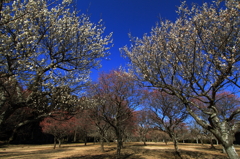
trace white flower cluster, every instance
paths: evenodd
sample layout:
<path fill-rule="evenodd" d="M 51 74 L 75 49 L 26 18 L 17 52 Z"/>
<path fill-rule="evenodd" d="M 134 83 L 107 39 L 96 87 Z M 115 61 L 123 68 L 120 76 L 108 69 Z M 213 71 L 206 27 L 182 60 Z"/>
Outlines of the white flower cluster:
<path fill-rule="evenodd" d="M 104 37 L 103 34 L 105 29 L 101 23 L 94 24 L 90 21 L 88 16 L 74 12 L 71 12 L 72 0 L 62 0 L 60 4 L 54 4 L 46 0 L 30 0 L 26 1 L 18 0 L 14 0 L 9 3 L 4 3 L 1 13 L 1 21 L 0 25 L 1 29 L 1 40 L 0 44 L 1 58 L 0 62 L 2 71 L 7 73 L 12 76 L 16 75 L 16 79 L 20 81 L 23 86 L 34 92 L 39 88 L 43 91 L 47 91 L 51 92 L 51 89 L 56 86 L 67 85 L 73 90 L 80 91 L 77 88 L 83 87 L 89 80 L 89 75 L 92 68 L 100 67 L 100 59 L 109 55 L 108 48 L 109 50 L 108 44 L 111 43 L 111 34 Z"/>
<path fill-rule="evenodd" d="M 188 9 L 184 3 L 179 8 L 178 12 L 180 16 L 175 22 L 165 21 L 153 28 L 150 36 L 144 35 L 143 39 L 136 38 L 132 38 L 133 45 L 129 49 L 125 47 L 120 50 L 131 60 L 133 67 L 137 72 L 141 76 L 148 82 L 163 86 L 167 84 L 177 84 L 173 87 L 178 88 L 179 84 L 184 88 L 186 83 L 191 83 L 193 89 L 205 91 L 209 91 L 212 85 L 216 85 L 223 77 L 226 81 L 235 78 L 239 72 L 236 68 L 239 64 L 240 37 L 239 39 L 240 31 L 239 27 L 240 23 L 240 13 L 235 1 L 227 1 L 225 9 L 217 9 L 218 2 L 212 5 L 205 4 L 201 7 L 193 6 L 192 9 Z"/>

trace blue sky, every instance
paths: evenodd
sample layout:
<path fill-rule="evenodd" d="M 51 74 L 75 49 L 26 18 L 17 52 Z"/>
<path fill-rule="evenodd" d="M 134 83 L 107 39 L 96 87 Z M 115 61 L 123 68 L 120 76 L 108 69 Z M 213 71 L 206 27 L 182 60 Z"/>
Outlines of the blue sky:
<path fill-rule="evenodd" d="M 95 23 L 102 19 L 106 28 L 105 33 L 108 34 L 113 31 L 113 42 L 114 46 L 110 49 L 111 55 L 109 56 L 110 60 L 106 60 L 102 61 L 102 68 L 98 70 L 93 70 L 91 77 L 94 81 L 98 78 L 98 74 L 103 71 L 108 71 L 119 68 L 120 65 L 124 66 L 128 62 L 122 58 L 120 53 L 119 48 L 126 45 L 130 46 L 130 42 L 129 40 L 128 33 L 135 37 L 142 37 L 144 33 L 149 33 L 152 27 L 154 27 L 159 20 L 159 16 L 163 19 L 168 19 L 174 21 L 177 17 L 176 9 L 177 10 L 181 3 L 181 0 L 76 0 L 77 4 L 77 9 L 81 11 L 81 13 L 86 13 L 90 16 L 90 20 Z M 211 3 L 211 0 L 185 0 L 189 6 L 193 3 L 196 3 L 202 5 L 203 2 Z"/>

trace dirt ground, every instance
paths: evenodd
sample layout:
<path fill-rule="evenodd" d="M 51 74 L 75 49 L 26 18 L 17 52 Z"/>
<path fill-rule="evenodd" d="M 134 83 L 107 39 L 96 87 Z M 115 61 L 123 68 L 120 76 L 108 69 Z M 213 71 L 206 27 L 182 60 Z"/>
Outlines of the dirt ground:
<path fill-rule="evenodd" d="M 101 152 L 99 144 L 88 143 L 86 147 L 81 142 L 80 144 L 63 144 L 61 148 L 53 149 L 53 145 L 5 145 L 0 147 L 0 159 L 47 159 L 111 159 L 115 158 L 116 148 L 116 144 L 111 142 L 110 146 L 105 145 L 105 152 Z M 122 152 L 122 158 L 125 159 L 176 159 L 180 158 L 174 152 L 173 145 L 174 144 L 170 143 L 166 145 L 162 143 L 149 142 L 146 147 L 141 143 L 125 143 Z M 180 152 L 182 159 L 226 159 L 227 155 L 222 153 L 222 149 L 220 145 L 215 145 L 216 149 L 210 149 L 210 145 L 192 144 L 186 144 L 180 143 L 179 146 Z M 235 147 L 237 152 L 238 152 L 240 156 L 240 146 L 236 145 Z"/>

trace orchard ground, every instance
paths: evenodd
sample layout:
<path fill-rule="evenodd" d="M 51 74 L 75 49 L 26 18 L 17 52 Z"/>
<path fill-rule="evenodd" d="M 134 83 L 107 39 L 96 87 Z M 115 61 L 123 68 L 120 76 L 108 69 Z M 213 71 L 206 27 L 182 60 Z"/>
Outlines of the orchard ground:
<path fill-rule="evenodd" d="M 53 149 L 53 145 L 47 144 L 49 145 L 4 145 L 0 147 L 0 158 L 9 159 L 71 159 L 111 159 L 115 158 L 116 150 L 116 143 L 110 143 L 110 145 L 105 145 L 105 152 L 101 152 L 99 144 L 88 143 L 85 147 L 83 143 L 72 144 L 63 144 L 61 148 Z M 124 143 L 124 147 L 122 150 L 122 158 L 125 159 L 176 159 L 180 158 L 174 153 L 173 143 L 169 143 L 166 145 L 161 142 L 156 143 L 154 142 L 148 142 L 147 146 L 143 146 L 143 143 L 139 142 L 134 142 L 130 143 Z M 222 153 L 222 149 L 221 145 L 215 145 L 216 149 L 210 149 L 210 144 L 203 144 L 205 145 L 189 143 L 191 144 L 179 143 L 179 147 L 181 152 L 182 159 L 225 159 L 227 158 L 226 154 Z M 236 150 L 240 156 L 240 145 L 235 145 Z"/>

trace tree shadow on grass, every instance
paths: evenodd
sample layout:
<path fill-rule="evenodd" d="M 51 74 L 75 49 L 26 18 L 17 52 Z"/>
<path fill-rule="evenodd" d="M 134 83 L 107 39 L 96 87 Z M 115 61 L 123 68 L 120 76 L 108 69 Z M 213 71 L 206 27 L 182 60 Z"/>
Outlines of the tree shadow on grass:
<path fill-rule="evenodd" d="M 153 149 L 145 149 L 134 147 L 132 149 L 134 152 L 134 154 L 137 154 L 141 156 L 152 156 L 153 158 L 170 159 L 205 159 L 226 159 L 226 155 L 209 154 L 207 153 L 194 151 L 180 150 L 180 151 L 178 155 L 174 150 L 163 149 L 159 150 Z M 179 155 L 180 153 L 180 157 Z"/>
<path fill-rule="evenodd" d="M 62 148 L 68 148 L 75 147 L 73 148 L 80 147 L 90 147 L 94 145 L 92 144 L 86 145 L 82 145 L 78 144 L 80 145 L 76 144 L 71 144 L 73 145 L 69 144 L 65 144 L 67 145 L 62 145 Z"/>
<path fill-rule="evenodd" d="M 205 147 L 196 148 L 199 150 L 204 151 L 220 152 L 222 152 L 222 149 L 213 148 L 209 146 Z"/>
<path fill-rule="evenodd" d="M 185 159 L 187 155 L 188 159 L 190 157 L 194 159 L 225 159 L 227 158 L 226 155 L 224 155 L 210 154 L 202 152 L 198 152 L 194 151 L 196 152 L 183 150 L 182 149 L 181 154 L 183 157 L 184 155 L 183 159 L 185 156 Z M 208 151 L 210 150 L 208 149 L 207 149 Z M 216 153 L 216 150 L 215 151 Z"/>
<path fill-rule="evenodd" d="M 60 158 L 63 159 L 116 159 L 116 155 L 114 154 L 102 154 L 98 155 L 92 155 L 76 156 L 64 158 Z M 141 155 L 127 154 L 122 154 L 120 158 L 121 159 L 146 159 L 140 156 Z"/>
<path fill-rule="evenodd" d="M 110 148 L 105 148 L 104 152 L 109 152 L 117 150 L 116 149 L 116 147 L 112 147 Z"/>
<path fill-rule="evenodd" d="M 30 156 L 39 156 L 37 155 L 41 154 L 39 155 L 44 154 L 44 155 L 49 154 L 54 152 L 57 153 L 67 151 L 70 149 L 64 149 L 60 148 L 58 149 L 52 149 L 40 150 L 28 152 L 9 152 L 6 150 L 5 150 L 1 152 L 0 153 L 0 157 L 3 158 L 11 157 L 18 158 L 22 158 Z"/>
<path fill-rule="evenodd" d="M 0 148 L 7 148 L 9 146 L 5 144 L 0 144 Z"/>
<path fill-rule="evenodd" d="M 199 152 L 185 151 L 180 151 L 181 157 L 178 156 L 175 151 L 169 150 L 152 150 L 140 149 L 136 149 L 135 148 L 134 153 L 124 153 L 122 154 L 120 159 L 146 159 L 146 156 L 154 158 L 163 159 L 181 159 L 179 158 L 186 159 L 226 159 L 226 156 L 220 155 L 213 155 Z M 75 156 L 63 158 L 60 159 L 116 159 L 116 157 L 115 153 L 108 154 L 106 153 L 107 154 L 89 155 Z"/>

